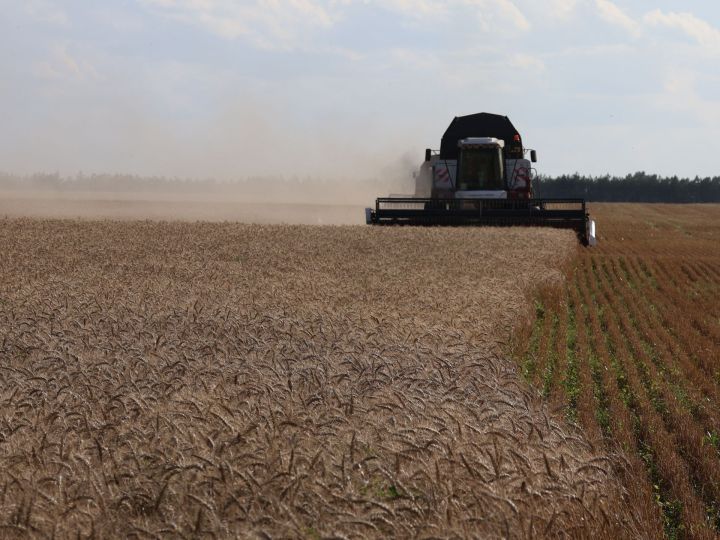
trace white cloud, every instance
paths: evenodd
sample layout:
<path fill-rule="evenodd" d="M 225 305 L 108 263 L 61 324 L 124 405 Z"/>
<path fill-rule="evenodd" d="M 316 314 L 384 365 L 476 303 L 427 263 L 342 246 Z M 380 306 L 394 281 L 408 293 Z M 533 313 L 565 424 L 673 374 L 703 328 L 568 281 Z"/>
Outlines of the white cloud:
<path fill-rule="evenodd" d="M 578 4 L 578 0 L 550 0 L 550 11 L 553 16 L 560 19 L 566 19 L 574 13 L 576 9 Z"/>
<path fill-rule="evenodd" d="M 384 10 L 406 19 L 427 21 L 432 20 L 452 24 L 465 19 L 476 19 L 483 29 L 509 25 L 523 31 L 530 29 L 530 23 L 512 0 L 295 0 L 254 0 L 242 3 L 231 0 L 141 0 L 141 3 L 157 12 L 183 22 L 197 25 L 214 34 L 225 39 L 245 39 L 257 47 L 267 49 L 314 49 L 311 42 L 316 35 L 334 26 L 343 19 L 352 5 L 367 10 Z"/>
<path fill-rule="evenodd" d="M 594 0 L 601 17 L 607 22 L 613 25 L 621 27 L 632 34 L 637 35 L 640 30 L 640 24 L 628 15 L 619 7 L 614 3 L 609 0 Z"/>
<path fill-rule="evenodd" d="M 690 13 L 679 13 L 673 12 L 665 13 L 658 9 L 648 12 L 644 17 L 644 22 L 649 25 L 654 26 L 662 26 L 679 30 L 695 41 L 710 53 L 720 53 L 720 31 L 705 21 Z"/>
<path fill-rule="evenodd" d="M 42 78 L 49 79 L 61 79 L 78 81 L 98 78 L 98 74 L 92 63 L 84 58 L 80 58 L 69 51 L 69 45 L 66 43 L 53 44 L 50 51 L 49 58 L 36 64 L 34 70 L 36 75 Z"/>
<path fill-rule="evenodd" d="M 436 18 L 440 20 L 453 20 L 467 16 L 470 9 L 470 14 L 488 26 L 489 24 L 488 18 L 500 17 L 504 24 L 509 23 L 521 30 L 527 30 L 531 27 L 529 22 L 512 0 L 386 0 L 376 5 L 415 18 Z"/>
<path fill-rule="evenodd" d="M 66 13 L 62 10 L 54 6 L 50 3 L 44 0 L 25 0 L 24 7 L 26 14 L 35 20 L 38 21 L 55 25 L 64 26 L 68 25 L 70 21 Z"/>
<path fill-rule="evenodd" d="M 538 71 L 544 71 L 546 68 L 544 61 L 539 57 L 527 54 L 517 53 L 511 56 L 509 60 L 509 65 L 513 67 L 520 68 L 524 70 L 532 69 Z"/>
<path fill-rule="evenodd" d="M 385 0 L 384 2 L 378 3 L 381 7 L 405 14 L 405 15 L 417 18 L 434 17 L 439 17 L 444 16 L 447 12 L 447 2 L 432 0 Z"/>
<path fill-rule="evenodd" d="M 508 20 L 513 22 L 516 27 L 522 30 L 527 30 L 531 27 L 529 22 L 513 2 L 509 0 L 495 0 L 494 3 L 501 14 Z"/>
<path fill-rule="evenodd" d="M 311 31 L 332 26 L 335 22 L 336 14 L 340 4 L 334 1 L 302 0 L 258 0 L 242 3 L 231 0 L 141 0 L 144 4 L 181 21 L 199 25 L 214 34 L 226 39 L 246 38 L 259 48 L 274 49 L 293 49 Z"/>
<path fill-rule="evenodd" d="M 699 78 L 697 73 L 691 70 L 682 68 L 675 68 L 667 71 L 663 87 L 663 92 L 656 97 L 655 104 L 660 110 L 672 110 L 689 115 L 694 118 L 697 123 L 714 129 L 720 121 L 720 104 L 715 100 L 708 100 L 700 95 L 697 88 Z"/>

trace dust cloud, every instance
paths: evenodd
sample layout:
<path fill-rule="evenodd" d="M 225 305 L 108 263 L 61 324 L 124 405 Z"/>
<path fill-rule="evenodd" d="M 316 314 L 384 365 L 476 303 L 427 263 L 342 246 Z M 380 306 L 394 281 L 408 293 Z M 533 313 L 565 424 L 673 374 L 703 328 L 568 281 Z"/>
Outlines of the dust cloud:
<path fill-rule="evenodd" d="M 0 173 L 0 217 L 18 217 L 106 219 L 131 220 L 141 219 L 199 221 L 235 221 L 249 223 L 324 224 L 363 224 L 365 219 L 364 207 L 373 206 L 375 197 L 391 194 L 409 194 L 414 190 L 409 159 L 402 159 L 381 169 L 379 177 L 366 179 L 330 179 L 263 177 L 231 181 L 176 179 L 101 174 L 64 177 L 57 174 L 10 175 Z"/>
<path fill-rule="evenodd" d="M 74 192 L 25 190 L 19 191 L 1 190 L 0 195 L 0 217 L 24 217 L 66 219 L 155 220 L 168 221 L 225 221 L 267 224 L 275 223 L 294 224 L 364 224 L 364 209 L 363 205 L 337 204 L 327 204 L 250 202 L 239 199 L 226 199 L 198 194 L 149 193 L 145 192 Z"/>
<path fill-rule="evenodd" d="M 43 127 L 21 131 L 0 150 L 0 215 L 37 217 L 238 221 L 268 223 L 364 223 L 364 208 L 373 204 L 376 197 L 391 194 L 408 194 L 414 191 L 412 173 L 421 163 L 423 148 L 408 148 L 416 144 L 377 125 L 337 114 L 313 115 L 278 102 L 246 95 L 220 98 L 201 113 L 183 115 L 171 110 L 183 104 L 163 104 L 137 96 L 111 96 L 98 104 L 95 94 L 88 96 L 87 111 L 69 110 L 58 107 L 47 113 Z"/>
<path fill-rule="evenodd" d="M 67 178 L 56 173 L 24 175 L 0 174 L 0 216 L 17 217 L 108 219 L 128 220 L 143 219 L 197 221 L 234 221 L 251 223 L 324 224 L 363 224 L 365 219 L 364 208 L 373 205 L 375 197 L 391 194 L 408 194 L 413 193 L 412 162 L 408 155 L 377 169 L 376 177 L 327 179 L 315 178 L 252 177 L 239 180 L 220 181 L 213 179 L 197 180 L 112 174 L 79 174 Z"/>

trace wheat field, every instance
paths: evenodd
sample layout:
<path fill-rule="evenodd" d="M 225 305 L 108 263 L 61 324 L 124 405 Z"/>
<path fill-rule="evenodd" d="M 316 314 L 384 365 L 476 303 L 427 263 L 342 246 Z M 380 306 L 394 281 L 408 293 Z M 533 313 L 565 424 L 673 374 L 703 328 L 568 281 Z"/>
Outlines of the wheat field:
<path fill-rule="evenodd" d="M 521 378 L 506 352 L 515 330 L 531 316 L 531 298 L 539 286 L 563 279 L 559 267 L 578 249 L 572 233 L 554 230 L 333 227 L 160 222 L 3 219 L 0 225 L 0 536 L 50 538 L 254 538 L 475 537 L 487 538 L 608 537 L 638 533 L 615 472 L 624 458 L 594 448 L 580 431 L 552 412 Z"/>

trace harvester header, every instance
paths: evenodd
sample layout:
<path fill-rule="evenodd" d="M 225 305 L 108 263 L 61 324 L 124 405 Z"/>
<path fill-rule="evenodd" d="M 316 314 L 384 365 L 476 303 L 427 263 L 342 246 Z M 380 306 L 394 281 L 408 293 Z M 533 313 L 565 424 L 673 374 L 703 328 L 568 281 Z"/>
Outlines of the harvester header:
<path fill-rule="evenodd" d="M 595 222 L 589 218 L 584 199 L 547 199 L 535 198 L 533 193 L 534 163 L 537 159 L 536 151 L 524 148 L 520 133 L 506 116 L 487 113 L 479 113 L 454 118 L 442 137 L 439 151 L 426 150 L 425 159 L 415 176 L 416 181 L 415 194 L 411 196 L 378 198 L 374 208 L 365 209 L 367 224 L 526 226 L 548 226 L 574 229 L 584 245 L 596 245 Z"/>

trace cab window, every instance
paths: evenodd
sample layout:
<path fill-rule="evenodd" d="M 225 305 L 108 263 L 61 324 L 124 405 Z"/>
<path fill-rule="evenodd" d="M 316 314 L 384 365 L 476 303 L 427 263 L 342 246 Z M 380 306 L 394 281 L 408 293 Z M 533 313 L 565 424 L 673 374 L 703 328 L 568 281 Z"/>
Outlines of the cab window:
<path fill-rule="evenodd" d="M 481 190 L 505 190 L 501 148 L 467 147 L 469 148 L 461 148 L 457 189 L 462 191 Z"/>

